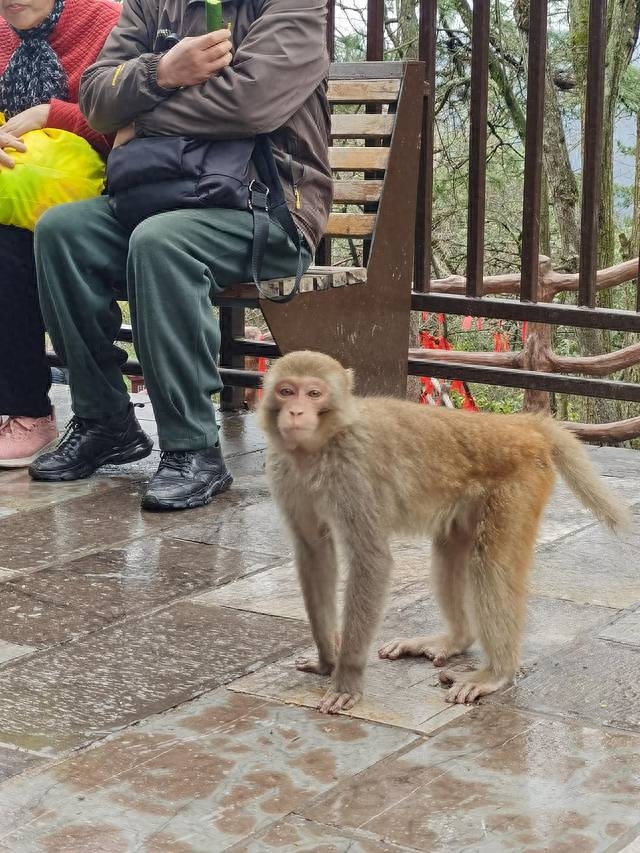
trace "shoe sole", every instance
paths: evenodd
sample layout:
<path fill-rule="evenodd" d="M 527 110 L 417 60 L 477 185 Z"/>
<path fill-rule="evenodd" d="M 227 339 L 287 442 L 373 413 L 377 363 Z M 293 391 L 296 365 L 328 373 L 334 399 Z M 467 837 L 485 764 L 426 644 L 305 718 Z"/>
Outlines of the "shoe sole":
<path fill-rule="evenodd" d="M 142 509 L 153 511 L 165 511 L 191 509 L 207 505 L 215 496 L 228 490 L 233 482 L 233 478 L 231 474 L 227 474 L 223 479 L 214 481 L 202 494 L 191 496 L 183 500 L 167 501 L 162 501 L 154 496 L 145 495 L 142 499 L 141 503 Z"/>
<path fill-rule="evenodd" d="M 27 467 L 33 463 L 38 457 L 44 453 L 54 449 L 60 440 L 57 438 L 41 448 L 34 454 L 32 456 L 5 460 L 0 460 L 0 468 L 14 469 Z"/>
<path fill-rule="evenodd" d="M 151 454 L 153 447 L 153 440 L 149 439 L 143 443 L 138 441 L 114 453 L 108 453 L 97 459 L 93 465 L 85 465 L 59 473 L 53 472 L 29 471 L 32 480 L 51 482 L 67 482 L 86 478 L 90 476 L 101 467 L 108 464 L 113 465 L 122 465 L 145 458 Z"/>

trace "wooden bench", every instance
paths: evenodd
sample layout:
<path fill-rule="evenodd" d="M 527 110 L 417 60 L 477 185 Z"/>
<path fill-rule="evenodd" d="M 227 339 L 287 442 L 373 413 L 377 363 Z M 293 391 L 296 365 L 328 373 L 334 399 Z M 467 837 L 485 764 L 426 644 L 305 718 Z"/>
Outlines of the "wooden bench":
<path fill-rule="evenodd" d="M 302 280 L 300 294 L 284 305 L 259 298 L 253 284 L 242 284 L 229 288 L 215 300 L 220 309 L 221 339 L 220 369 L 225 386 L 222 405 L 228 409 L 242 406 L 236 388 L 257 386 L 260 375 L 243 369 L 246 356 L 274 357 L 298 349 L 315 349 L 328 353 L 355 370 L 359 392 L 405 396 L 421 126 L 425 88 L 423 63 L 365 62 L 351 64 L 333 63 L 330 69 L 328 93 L 332 111 L 330 162 L 334 175 L 334 208 L 328 223 L 325 244 L 337 238 L 364 241 L 365 267 L 312 266 Z M 260 307 L 275 343 L 261 342 L 245 338 L 245 309 Z M 262 285 L 279 293 L 291 289 L 293 279 L 271 281 Z"/>
<path fill-rule="evenodd" d="M 317 254 L 331 258 L 331 241 L 340 238 L 363 242 L 362 257 L 366 258 L 366 266 L 313 266 L 302 279 L 300 292 L 290 303 L 280 304 L 259 298 L 254 284 L 242 284 L 229 288 L 215 300 L 220 310 L 221 343 L 220 372 L 225 386 L 222 395 L 223 409 L 243 408 L 243 388 L 260 386 L 261 374 L 244 369 L 246 356 L 271 358 L 296 349 L 316 349 L 332 355 L 356 371 L 358 392 L 404 396 L 406 391 L 411 290 L 422 112 L 425 90 L 423 63 L 366 62 L 331 65 L 328 94 L 333 113 L 330 161 L 334 176 L 334 210 L 329 220 L 324 245 Z M 260 307 L 273 339 L 273 344 L 245 338 L 245 309 Z M 276 291 L 289 290 L 294 280 L 278 280 L 262 283 Z M 131 376 L 141 376 L 140 363 L 131 359 L 122 369 Z M 117 340 L 131 343 L 131 327 L 123 324 Z M 50 353 L 50 364 L 60 364 L 58 357 Z"/>

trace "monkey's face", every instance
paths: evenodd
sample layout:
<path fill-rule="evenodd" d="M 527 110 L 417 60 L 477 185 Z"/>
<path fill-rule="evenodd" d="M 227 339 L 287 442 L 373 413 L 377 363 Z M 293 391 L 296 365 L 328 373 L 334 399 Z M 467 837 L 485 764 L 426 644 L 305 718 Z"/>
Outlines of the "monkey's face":
<path fill-rule="evenodd" d="M 263 398 L 258 410 L 258 421 L 270 439 L 271 450 L 316 452 L 352 423 L 355 415 L 354 399 L 352 394 L 353 374 L 334 359 L 322 353 L 310 351 L 296 351 L 284 355 L 269 368 L 263 383 Z"/>
<path fill-rule="evenodd" d="M 287 450 L 301 449 L 311 451 L 318 449 L 324 442 L 321 425 L 322 415 L 331 410 L 331 389 L 325 381 L 316 377 L 290 377 L 279 381 L 273 389 L 278 406 L 277 427 Z"/>

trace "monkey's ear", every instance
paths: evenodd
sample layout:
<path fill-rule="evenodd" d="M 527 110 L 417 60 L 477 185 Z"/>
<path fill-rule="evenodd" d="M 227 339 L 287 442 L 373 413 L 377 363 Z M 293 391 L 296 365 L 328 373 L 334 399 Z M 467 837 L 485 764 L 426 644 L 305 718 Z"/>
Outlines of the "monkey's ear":
<path fill-rule="evenodd" d="M 347 386 L 349 392 L 353 392 L 355 384 L 355 373 L 353 369 L 349 368 L 344 370 L 347 378 Z"/>

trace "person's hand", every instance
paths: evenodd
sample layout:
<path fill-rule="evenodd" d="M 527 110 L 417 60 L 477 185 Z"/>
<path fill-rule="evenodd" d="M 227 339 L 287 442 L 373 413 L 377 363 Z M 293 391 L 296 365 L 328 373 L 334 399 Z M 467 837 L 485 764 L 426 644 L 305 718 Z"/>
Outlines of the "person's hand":
<path fill-rule="evenodd" d="M 42 104 L 27 109 L 14 116 L 5 123 L 0 129 L 1 131 L 12 135 L 15 137 L 21 137 L 27 132 L 40 129 L 46 127 L 49 119 L 50 104 Z"/>
<path fill-rule="evenodd" d="M 133 123 L 118 130 L 112 147 L 114 149 L 131 141 L 135 136 L 135 127 Z"/>
<path fill-rule="evenodd" d="M 199 85 L 230 64 L 232 57 L 232 45 L 230 33 L 226 28 L 196 37 L 186 37 L 164 54 L 157 65 L 157 84 L 163 88 L 173 89 L 185 86 Z"/>
<path fill-rule="evenodd" d="M 0 129 L 0 168 L 13 168 L 15 164 L 12 158 L 5 152 L 4 148 L 10 148 L 20 152 L 26 151 L 26 147 L 22 141 L 10 133 L 4 131 L 4 125 Z"/>

